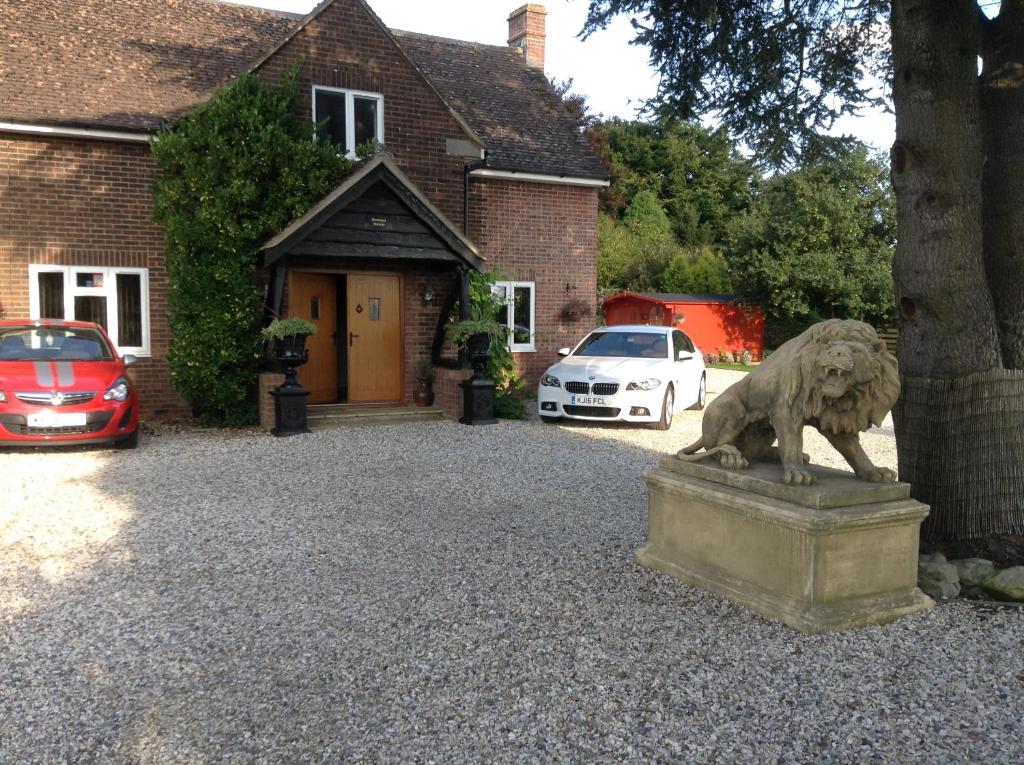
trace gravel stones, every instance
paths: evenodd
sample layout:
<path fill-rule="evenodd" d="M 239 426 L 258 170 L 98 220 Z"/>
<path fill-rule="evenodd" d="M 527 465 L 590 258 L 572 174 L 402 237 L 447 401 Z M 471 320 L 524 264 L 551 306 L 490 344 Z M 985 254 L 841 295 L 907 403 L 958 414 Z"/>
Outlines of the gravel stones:
<path fill-rule="evenodd" d="M 646 538 L 645 488 L 640 474 L 699 433 L 700 413 L 681 412 L 668 433 L 616 427 L 511 423 L 475 428 L 443 423 L 322 431 L 286 439 L 218 431 L 145 436 L 138 451 L 0 451 L 0 763 L 41 763 L 628 762 L 1018 763 L 1024 758 L 1024 658 L 1020 609 L 982 610 L 960 600 L 879 627 L 828 635 L 802 635 L 709 593 L 639 567 L 632 553 Z M 872 432 L 863 440 L 876 463 L 894 466 L 874 444 L 892 437 Z"/>

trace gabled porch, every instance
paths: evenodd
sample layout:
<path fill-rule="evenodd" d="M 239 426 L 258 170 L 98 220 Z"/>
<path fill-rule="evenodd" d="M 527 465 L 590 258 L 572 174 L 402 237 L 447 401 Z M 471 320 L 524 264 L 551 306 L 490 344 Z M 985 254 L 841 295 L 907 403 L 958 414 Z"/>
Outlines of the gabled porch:
<path fill-rule="evenodd" d="M 309 404 L 355 407 L 410 406 L 419 364 L 440 362 L 444 341 L 444 328 L 459 296 L 462 307 L 468 305 L 468 273 L 482 268 L 483 260 L 473 243 L 384 155 L 378 155 L 359 166 L 345 181 L 262 247 L 263 263 L 269 272 L 267 304 L 277 316 L 300 316 L 317 326 L 317 333 L 308 339 L 309 362 L 299 370 L 299 379 L 310 391 Z M 265 380 L 261 380 L 261 413 L 265 406 Z M 441 406 L 447 397 L 438 390 Z"/>

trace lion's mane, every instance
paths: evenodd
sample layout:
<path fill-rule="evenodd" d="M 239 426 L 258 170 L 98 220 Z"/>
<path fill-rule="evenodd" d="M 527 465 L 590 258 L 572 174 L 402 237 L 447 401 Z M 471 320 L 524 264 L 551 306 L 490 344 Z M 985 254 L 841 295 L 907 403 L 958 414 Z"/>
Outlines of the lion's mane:
<path fill-rule="evenodd" d="M 820 430 L 836 433 L 857 433 L 879 425 L 895 403 L 899 393 L 899 382 L 897 361 L 871 326 L 860 322 L 834 319 L 820 323 L 799 338 L 801 342 L 795 350 L 795 363 L 790 369 L 792 375 L 787 392 L 790 404 L 796 407 L 807 421 L 817 421 Z M 853 355 L 854 365 L 846 394 L 839 398 L 829 398 L 824 395 L 820 377 L 824 351 L 834 342 L 842 342 Z"/>

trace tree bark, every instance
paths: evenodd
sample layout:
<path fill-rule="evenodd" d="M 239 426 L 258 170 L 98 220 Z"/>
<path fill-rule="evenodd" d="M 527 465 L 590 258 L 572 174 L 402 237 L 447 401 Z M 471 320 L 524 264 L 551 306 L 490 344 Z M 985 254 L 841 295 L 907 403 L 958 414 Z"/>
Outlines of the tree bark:
<path fill-rule="evenodd" d="M 985 246 L 989 229 L 1003 242 L 1019 222 L 1007 208 L 1015 187 L 998 213 L 984 213 L 983 182 L 1003 193 L 1004 173 L 984 170 L 986 144 L 1007 152 L 1022 140 L 1019 130 L 996 128 L 992 140 L 983 125 L 977 58 L 981 51 L 982 20 L 975 0 L 893 0 L 891 18 L 897 139 L 892 151 L 893 186 L 896 194 L 898 242 L 893 266 L 900 334 L 901 397 L 894 409 L 900 479 L 911 483 L 913 496 L 932 508 L 921 530 L 927 540 L 944 541 L 1024 532 L 1024 372 L 1004 369 L 995 305 L 986 272 Z M 1002 280 L 999 271 L 988 271 L 993 284 Z M 1017 309 L 1023 295 L 1017 288 Z"/>
<path fill-rule="evenodd" d="M 897 206 L 897 245 L 893 263 L 900 336 L 900 364 L 903 375 L 948 378 L 1002 366 L 992 298 L 985 279 L 981 214 L 983 156 L 977 66 L 979 21 L 974 0 L 894 0 L 892 13 L 893 93 L 896 115 L 896 140 L 892 152 L 893 183 Z"/>
<path fill-rule="evenodd" d="M 983 179 L 984 258 L 994 301 L 1004 365 L 1012 369 L 1024 369 L 1024 190 L 1024 0 L 1003 0 L 999 14 L 995 19 L 983 23 L 982 49 L 981 102 L 985 161 Z"/>

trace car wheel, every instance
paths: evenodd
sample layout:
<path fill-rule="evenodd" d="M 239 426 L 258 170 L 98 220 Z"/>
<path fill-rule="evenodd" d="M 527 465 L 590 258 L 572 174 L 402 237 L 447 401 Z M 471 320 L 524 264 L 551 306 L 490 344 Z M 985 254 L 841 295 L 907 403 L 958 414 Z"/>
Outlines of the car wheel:
<path fill-rule="evenodd" d="M 697 401 L 689 409 L 698 411 L 703 409 L 706 403 L 706 375 L 702 375 L 699 385 Z"/>
<path fill-rule="evenodd" d="M 549 424 L 556 424 L 560 422 L 562 418 L 558 417 L 547 416 L 541 415 L 540 418 L 544 423 Z"/>
<path fill-rule="evenodd" d="M 114 442 L 114 447 L 117 449 L 136 449 L 139 441 L 139 433 L 137 427 L 129 436 Z"/>
<path fill-rule="evenodd" d="M 660 420 L 655 425 L 656 430 L 666 431 L 670 429 L 672 425 L 674 414 L 674 390 L 670 384 L 666 392 Z"/>

